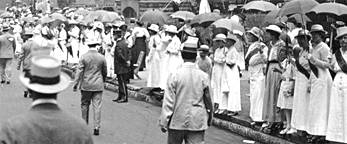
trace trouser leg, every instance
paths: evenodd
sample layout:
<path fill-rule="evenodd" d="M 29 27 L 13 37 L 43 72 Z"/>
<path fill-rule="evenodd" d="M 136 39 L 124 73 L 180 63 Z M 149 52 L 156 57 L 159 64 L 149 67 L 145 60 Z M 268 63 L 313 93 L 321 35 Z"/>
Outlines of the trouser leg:
<path fill-rule="evenodd" d="M 0 58 L 0 71 L 1 81 L 6 81 L 5 70 L 6 62 L 5 64 L 6 60 L 2 58 Z"/>
<path fill-rule="evenodd" d="M 185 139 L 185 136 L 187 131 L 183 130 L 178 130 L 168 129 L 168 142 L 166 143 L 171 144 L 182 144 L 184 139 Z"/>
<path fill-rule="evenodd" d="M 101 107 L 102 95 L 102 91 L 98 92 L 93 92 L 92 101 L 94 112 L 94 127 L 96 128 L 100 128 L 101 124 L 100 126 L 101 120 Z"/>
<path fill-rule="evenodd" d="M 88 125 L 89 111 L 89 106 L 91 102 L 92 92 L 82 91 L 81 90 L 81 95 L 82 95 L 81 99 L 81 103 L 82 117 L 87 123 Z"/>
<path fill-rule="evenodd" d="M 185 144 L 204 144 L 204 139 L 205 131 L 188 131 L 186 136 L 185 139 Z"/>
<path fill-rule="evenodd" d="M 117 75 L 119 87 L 119 97 L 121 97 L 123 99 L 127 100 L 128 98 L 128 94 L 126 80 L 126 74 L 119 74 Z"/>
<path fill-rule="evenodd" d="M 7 81 L 11 81 L 11 75 L 12 63 L 13 59 L 11 58 L 12 59 L 7 59 L 5 65 L 6 65 L 5 68 L 5 74 Z"/>

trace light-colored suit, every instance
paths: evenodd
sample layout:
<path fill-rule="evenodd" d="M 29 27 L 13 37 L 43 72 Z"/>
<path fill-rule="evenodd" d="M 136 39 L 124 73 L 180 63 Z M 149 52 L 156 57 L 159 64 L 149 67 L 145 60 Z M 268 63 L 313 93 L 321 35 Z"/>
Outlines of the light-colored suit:
<path fill-rule="evenodd" d="M 13 60 L 16 44 L 15 37 L 12 35 L 8 33 L 6 33 L 0 36 L 0 70 L 1 80 L 4 81 L 10 81 L 11 79 L 12 60 Z"/>
<path fill-rule="evenodd" d="M 10 119 L 3 124 L 0 135 L 0 143 L 9 144 L 93 144 L 92 135 L 85 122 L 81 119 L 76 118 L 69 115 L 61 110 L 56 104 L 50 103 L 44 103 L 33 106 L 28 113 Z"/>
<path fill-rule="evenodd" d="M 162 113 L 159 120 L 159 125 L 169 129 L 169 142 L 170 140 L 170 130 L 179 130 L 187 132 L 200 132 L 206 130 L 211 123 L 212 117 L 213 108 L 210 93 L 210 83 L 209 76 L 201 70 L 193 63 L 186 62 L 176 71 L 170 74 L 167 81 L 167 85 L 165 91 L 162 108 Z"/>
<path fill-rule="evenodd" d="M 80 83 L 81 95 L 82 95 L 81 102 L 82 116 L 86 121 L 88 123 L 89 106 L 91 102 L 93 103 L 94 111 L 94 127 L 100 127 L 101 117 L 101 108 L 102 92 L 104 89 L 104 83 L 106 78 L 107 72 L 106 60 L 104 56 L 99 53 L 98 53 L 96 49 L 90 49 L 89 51 L 80 58 L 79 66 L 78 70 L 76 74 L 76 79 L 75 81 L 77 84 Z"/>

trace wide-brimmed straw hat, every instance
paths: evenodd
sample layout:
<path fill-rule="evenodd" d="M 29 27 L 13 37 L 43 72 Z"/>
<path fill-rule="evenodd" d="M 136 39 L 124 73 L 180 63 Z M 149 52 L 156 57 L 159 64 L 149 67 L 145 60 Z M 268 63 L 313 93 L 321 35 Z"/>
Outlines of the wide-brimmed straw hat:
<path fill-rule="evenodd" d="M 181 52 L 193 53 L 197 53 L 198 45 L 198 39 L 196 38 L 188 38 L 183 44 L 183 50 L 182 48 Z"/>
<path fill-rule="evenodd" d="M 157 32 L 159 32 L 159 26 L 155 24 L 151 24 L 149 28 L 147 29 Z"/>
<path fill-rule="evenodd" d="M 225 42 L 227 37 L 223 34 L 217 34 L 215 38 L 214 37 L 213 41 L 221 40 L 221 41 Z"/>
<path fill-rule="evenodd" d="M 187 28 L 183 30 L 186 31 L 184 32 L 191 36 L 195 36 L 194 37 L 196 36 L 195 29 Z"/>
<path fill-rule="evenodd" d="M 57 59 L 51 56 L 45 55 L 37 55 L 39 56 L 34 56 L 32 59 L 31 68 L 29 76 L 25 76 L 25 74 L 24 73 L 20 74 L 19 78 L 22 83 L 23 83 L 25 87 L 36 92 L 46 94 L 52 94 L 60 92 L 64 90 L 69 87 L 70 83 L 70 77 L 65 73 L 61 71 L 61 62 Z"/>
<path fill-rule="evenodd" d="M 268 31 L 272 31 L 278 33 L 280 35 L 282 32 L 282 30 L 280 29 L 281 28 L 276 25 L 270 25 L 267 27 L 266 28 L 267 33 Z"/>
<path fill-rule="evenodd" d="M 262 34 L 260 33 L 262 33 L 261 29 L 257 28 L 258 27 L 253 27 L 251 30 L 247 31 L 249 33 L 253 35 L 259 39 L 260 40 L 262 40 Z"/>
<path fill-rule="evenodd" d="M 306 38 L 307 36 L 309 41 L 312 37 L 311 33 L 307 30 L 299 30 L 297 36 L 295 36 L 295 38 L 302 37 L 306 36 Z"/>
<path fill-rule="evenodd" d="M 337 37 L 336 35 L 335 40 L 337 40 L 343 36 L 347 35 L 347 27 L 345 26 L 338 28 L 337 31 Z"/>
<path fill-rule="evenodd" d="M 177 27 L 173 25 L 170 25 L 166 27 L 165 31 L 171 33 L 177 34 L 178 33 L 177 28 Z"/>
<path fill-rule="evenodd" d="M 314 24 L 313 26 L 312 24 L 311 31 L 309 32 L 313 33 L 316 32 L 320 32 L 324 34 L 327 34 L 327 31 L 325 31 L 322 25 L 318 24 Z"/>
<path fill-rule="evenodd" d="M 199 49 L 197 50 L 200 51 L 209 51 L 210 50 L 209 46 L 205 45 L 201 45 Z"/>
<path fill-rule="evenodd" d="M 226 39 L 230 39 L 234 41 L 235 43 L 238 42 L 239 38 L 238 40 L 237 36 L 231 33 L 229 33 L 227 37 L 226 38 Z"/>

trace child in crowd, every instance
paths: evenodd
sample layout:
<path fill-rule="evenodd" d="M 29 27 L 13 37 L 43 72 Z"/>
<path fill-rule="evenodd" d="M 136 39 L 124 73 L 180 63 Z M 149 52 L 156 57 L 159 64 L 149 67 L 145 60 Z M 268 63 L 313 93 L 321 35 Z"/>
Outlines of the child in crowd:
<path fill-rule="evenodd" d="M 209 53 L 209 47 L 206 45 L 201 45 L 199 49 L 198 48 L 199 54 L 197 57 L 196 63 L 202 71 L 203 71 L 209 75 L 210 78 L 212 74 L 212 60 L 207 56 Z"/>

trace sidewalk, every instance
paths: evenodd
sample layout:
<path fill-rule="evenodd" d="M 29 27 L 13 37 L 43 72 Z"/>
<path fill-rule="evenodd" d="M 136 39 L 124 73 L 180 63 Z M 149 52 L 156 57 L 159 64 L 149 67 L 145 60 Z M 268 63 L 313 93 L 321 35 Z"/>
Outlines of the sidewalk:
<path fill-rule="evenodd" d="M 248 75 L 247 71 L 243 71 L 243 75 L 241 79 L 241 91 L 242 111 L 236 116 L 232 117 L 228 117 L 219 115 L 215 115 L 213 123 L 215 125 L 239 134 L 243 136 L 247 137 L 269 144 L 286 144 L 297 143 L 301 143 L 305 142 L 299 139 L 301 138 L 295 135 L 283 136 L 277 134 L 280 132 L 276 132 L 269 134 L 264 133 L 259 131 L 260 126 L 253 127 L 250 125 L 251 119 L 249 116 L 250 101 L 248 96 L 245 94 L 249 94 L 249 90 Z M 138 73 L 142 80 L 137 79 L 131 80 L 130 84 L 128 84 L 129 93 L 131 97 L 135 97 L 138 100 L 145 101 L 153 104 L 154 105 L 161 106 L 161 100 L 151 93 L 152 88 L 146 88 L 147 75 L 147 71 L 143 71 Z M 108 81 L 105 85 L 105 89 L 111 90 L 117 92 L 118 90 L 117 82 L 112 81 Z"/>

